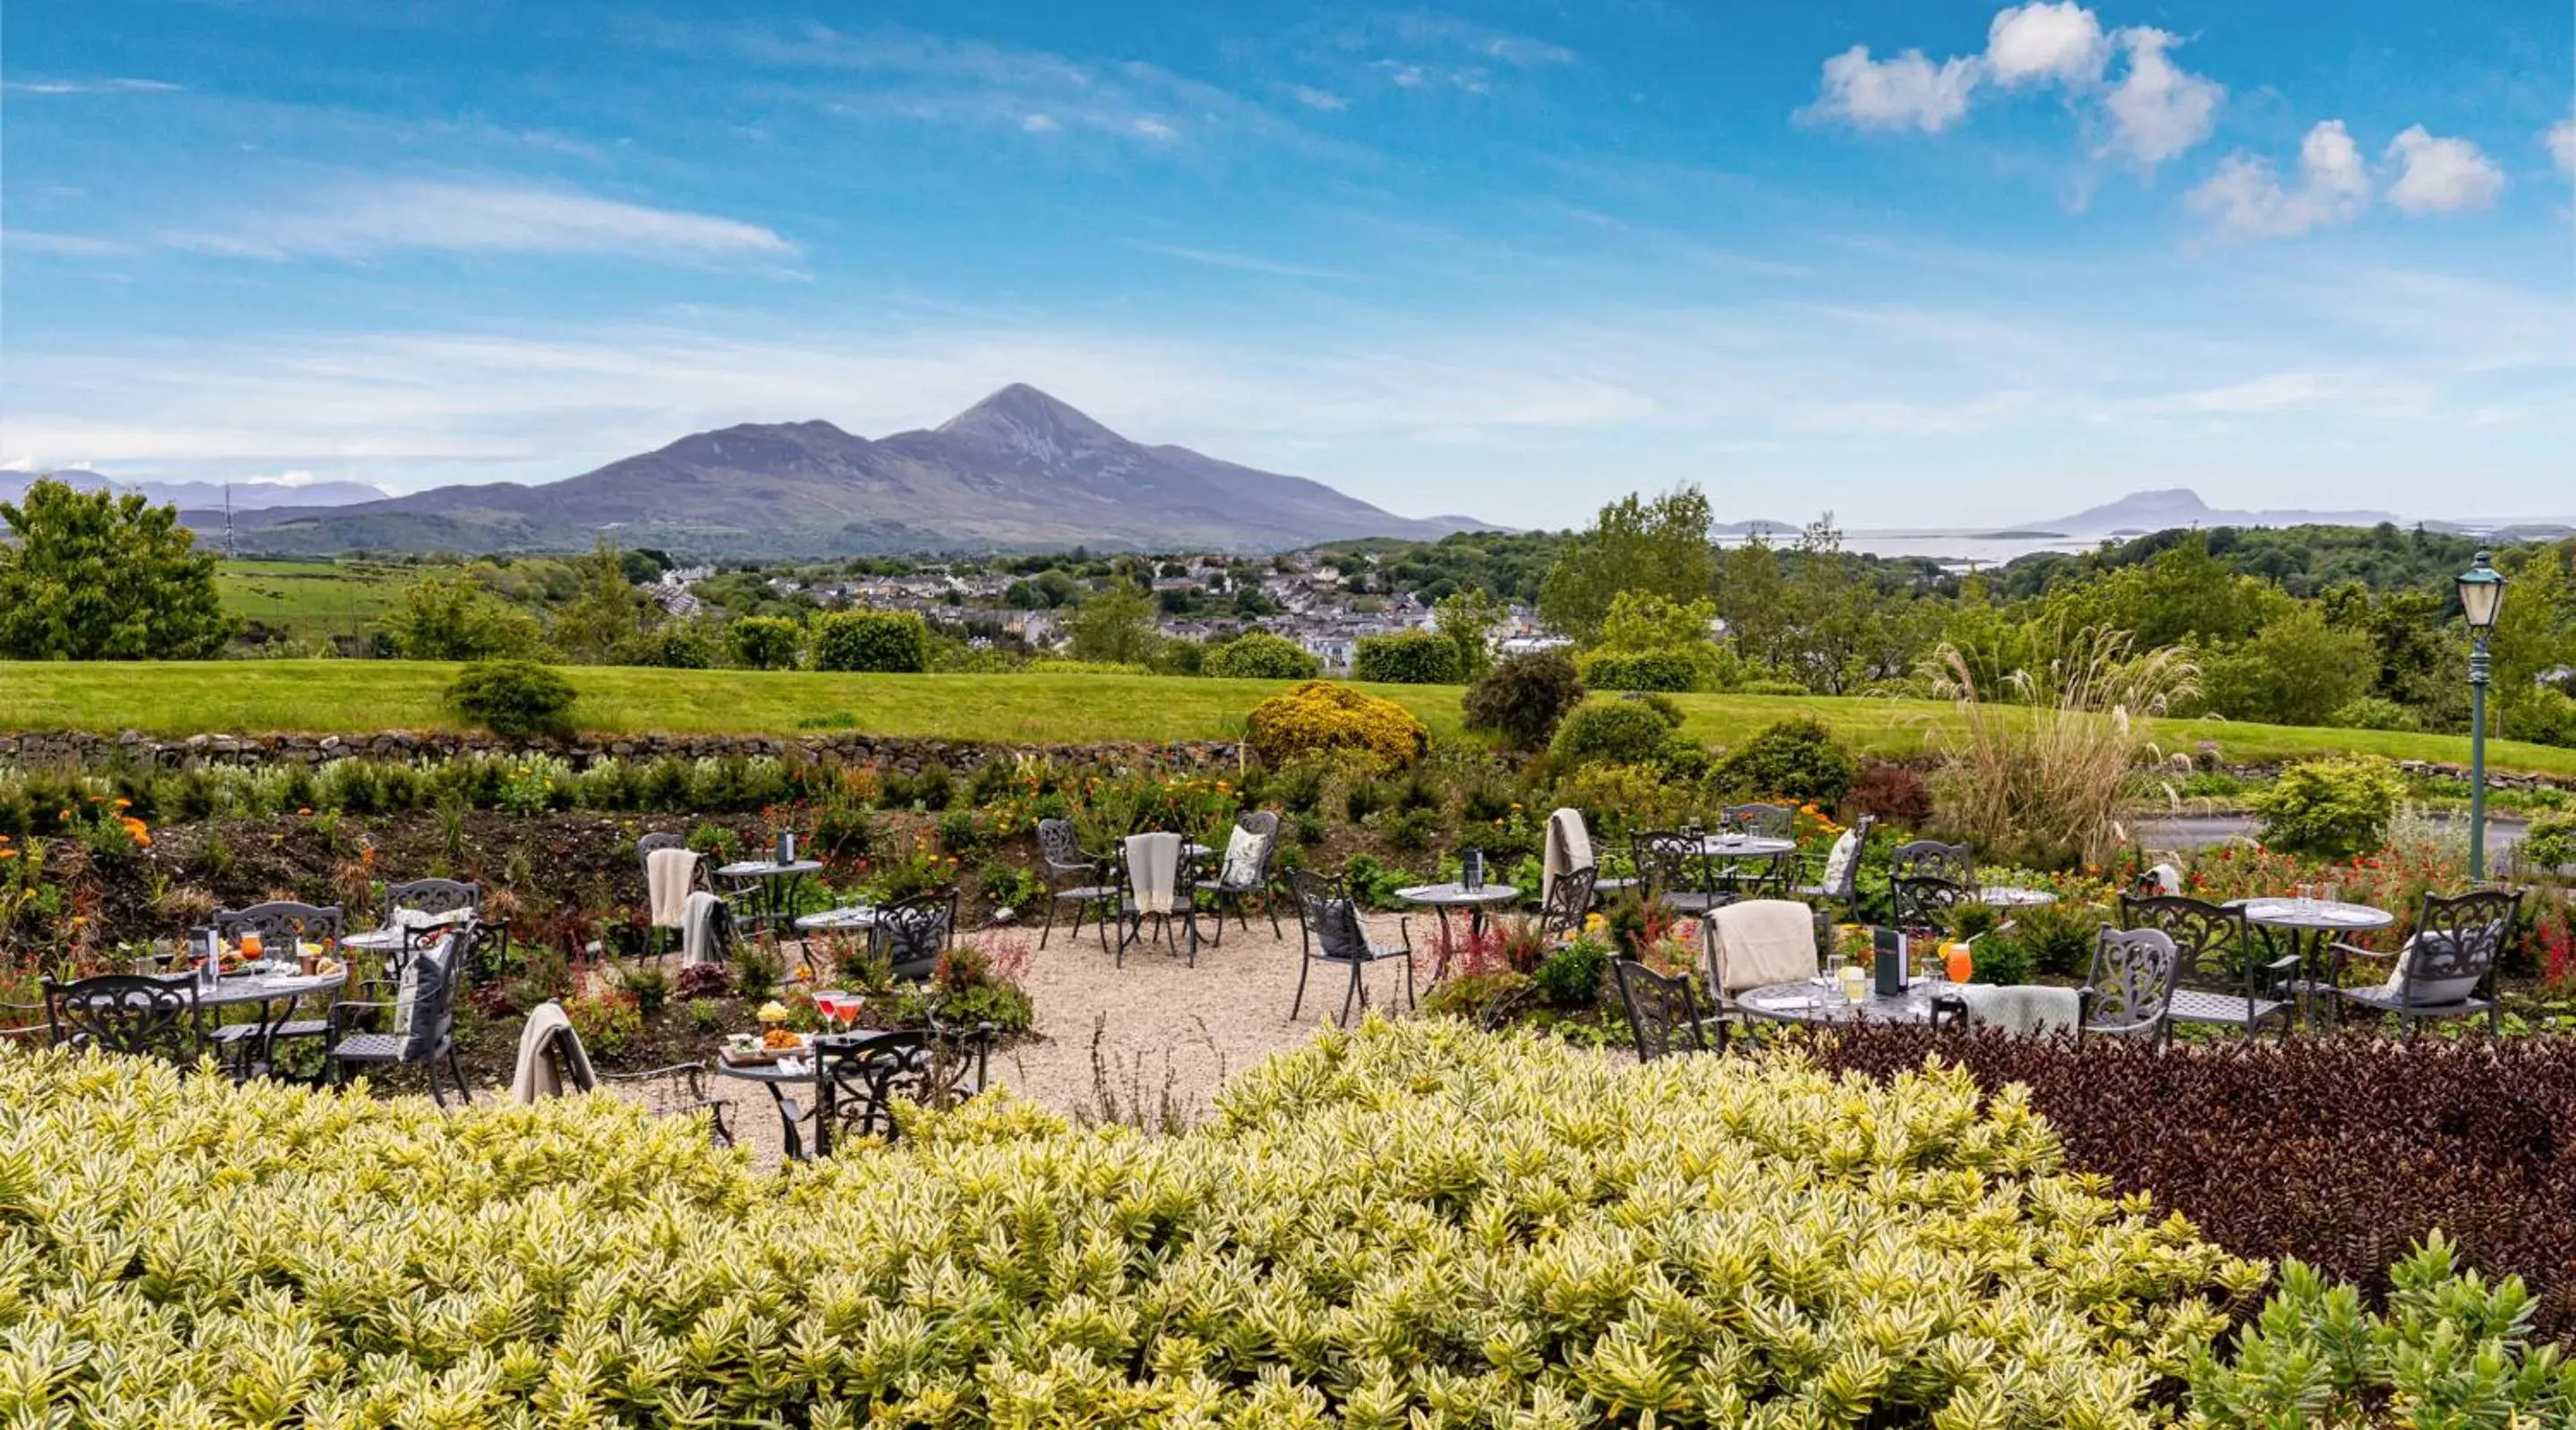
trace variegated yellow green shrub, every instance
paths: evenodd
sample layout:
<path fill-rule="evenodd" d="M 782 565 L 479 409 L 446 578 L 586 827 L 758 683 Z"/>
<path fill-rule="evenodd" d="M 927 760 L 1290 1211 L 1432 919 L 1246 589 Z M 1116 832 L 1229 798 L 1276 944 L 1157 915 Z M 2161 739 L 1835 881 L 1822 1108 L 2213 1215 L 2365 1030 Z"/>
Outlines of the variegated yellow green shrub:
<path fill-rule="evenodd" d="M 1346 751 L 1360 754 L 1386 770 L 1410 765 L 1428 746 L 1428 731 L 1406 707 L 1346 684 L 1312 679 L 1256 704 L 1247 716 L 1247 736 L 1256 755 L 1274 768 L 1304 756 Z"/>
<path fill-rule="evenodd" d="M 1985 1108 L 1962 1076 L 1838 1082 L 1793 1061 L 1697 1058 L 1624 1068 L 1570 1047 L 1429 1021 L 1324 1038 L 1237 1078 L 1208 1127 L 1171 1137 L 1085 1129 L 997 1097 L 919 1122 L 914 1139 L 774 1176 L 606 1099 L 440 1114 L 424 1104 L 178 1078 L 147 1066 L 37 1052 L 0 1057 L 0 1423 L 147 1426 L 1135 1425 L 1568 1427 L 1634 1422 L 1650 1407 L 1661 1425 L 2135 1428 L 2263 1273 L 2062 1166 L 2055 1137 L 2009 1092 Z"/>

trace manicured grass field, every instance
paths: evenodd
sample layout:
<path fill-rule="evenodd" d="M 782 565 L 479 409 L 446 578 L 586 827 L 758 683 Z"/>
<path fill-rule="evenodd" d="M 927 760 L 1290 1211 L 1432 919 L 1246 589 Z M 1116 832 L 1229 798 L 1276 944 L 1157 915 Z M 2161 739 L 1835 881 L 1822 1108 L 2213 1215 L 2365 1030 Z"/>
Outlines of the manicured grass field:
<path fill-rule="evenodd" d="M 399 567 L 330 562 L 251 559 L 224 561 L 218 569 L 216 583 L 226 613 L 285 632 L 291 639 L 310 640 L 361 634 L 382 614 L 399 605 L 411 572 Z"/>
<path fill-rule="evenodd" d="M 1233 738 L 1245 711 L 1283 683 L 1089 674 L 914 676 L 564 667 L 580 694 L 574 717 L 584 729 L 602 732 L 750 732 L 784 734 L 835 729 L 980 741 L 1055 743 Z M 133 729 L 156 735 L 301 731 L 341 733 L 454 726 L 440 698 L 456 666 L 413 662 L 283 660 L 193 663 L 0 663 L 0 730 Z M 1938 701 L 1691 694 L 1679 698 L 1692 737 L 1725 745 L 1783 717 L 1813 714 L 1859 748 L 1893 756 L 1931 751 L 1958 720 L 1951 707 Z M 2465 761 L 2467 741 L 2448 736 L 2174 720 L 2155 723 L 2149 738 L 2171 752 L 2209 738 L 2232 760 L 2258 760 L 2358 750 L 2398 758 Z M 1370 687 L 1406 705 L 1438 733 L 1460 731 L 1459 692 L 1455 687 Z M 2576 775 L 2576 751 L 2491 740 L 2489 762 L 2498 770 Z"/>

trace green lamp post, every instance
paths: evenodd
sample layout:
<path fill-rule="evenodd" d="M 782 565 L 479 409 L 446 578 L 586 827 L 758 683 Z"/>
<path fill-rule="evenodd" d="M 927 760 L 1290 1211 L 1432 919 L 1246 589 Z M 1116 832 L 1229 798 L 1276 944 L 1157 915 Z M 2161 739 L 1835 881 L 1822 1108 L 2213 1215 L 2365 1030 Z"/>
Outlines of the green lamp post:
<path fill-rule="evenodd" d="M 2478 550 L 2470 569 L 2457 578 L 2458 596 L 2473 639 L 2470 667 L 2472 702 L 2471 790 L 2469 824 L 2469 872 L 2473 882 L 2484 878 L 2486 780 L 2483 754 L 2486 729 L 2486 695 L 2490 680 L 2488 639 L 2498 617 L 2506 579 L 2490 565 L 2488 550 Z"/>

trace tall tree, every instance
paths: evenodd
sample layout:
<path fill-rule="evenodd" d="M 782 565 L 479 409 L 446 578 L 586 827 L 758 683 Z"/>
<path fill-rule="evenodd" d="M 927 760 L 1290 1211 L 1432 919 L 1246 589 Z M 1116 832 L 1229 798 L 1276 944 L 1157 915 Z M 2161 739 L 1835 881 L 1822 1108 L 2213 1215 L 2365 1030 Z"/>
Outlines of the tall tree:
<path fill-rule="evenodd" d="M 1481 678 L 1492 663 L 1490 632 L 1503 613 L 1501 607 L 1482 586 L 1464 586 L 1439 599 L 1433 607 L 1439 633 L 1457 647 L 1460 679 L 1469 684 Z"/>
<path fill-rule="evenodd" d="M 409 659 L 466 661 L 535 655 L 542 642 L 535 617 L 491 595 L 468 575 L 427 572 L 414 579 L 404 590 L 402 607 L 386 614 L 377 626 L 401 656 Z"/>
<path fill-rule="evenodd" d="M 178 524 L 176 507 L 149 505 L 141 495 L 82 491 L 48 478 L 35 483 L 18 504 L 0 503 L 13 542 L 0 546 L 0 657 L 31 660 L 198 659 L 219 656 L 236 625 L 223 611 L 215 583 L 216 557 L 194 549 L 194 535 Z"/>
<path fill-rule="evenodd" d="M 1155 605 L 1140 586 L 1124 579 L 1111 581 L 1103 590 L 1091 594 L 1063 621 L 1076 659 L 1132 664 L 1149 663 L 1159 643 L 1155 620 Z"/>
<path fill-rule="evenodd" d="M 1553 628 L 1584 644 L 1596 641 L 1614 595 L 1623 590 L 1647 591 L 1684 603 L 1708 594 L 1715 575 L 1715 556 L 1708 540 L 1712 514 L 1707 497 L 1695 486 L 1683 486 L 1648 501 L 1633 493 L 1602 508 L 1592 527 L 1577 536 L 1546 576 L 1540 591 L 1540 613 Z"/>
<path fill-rule="evenodd" d="M 578 594 L 557 617 L 554 628 L 555 643 L 572 659 L 595 663 L 616 660 L 622 651 L 629 652 L 659 625 L 663 613 L 660 606 L 631 582 L 623 554 L 602 535 L 593 552 L 575 562 L 579 578 Z"/>

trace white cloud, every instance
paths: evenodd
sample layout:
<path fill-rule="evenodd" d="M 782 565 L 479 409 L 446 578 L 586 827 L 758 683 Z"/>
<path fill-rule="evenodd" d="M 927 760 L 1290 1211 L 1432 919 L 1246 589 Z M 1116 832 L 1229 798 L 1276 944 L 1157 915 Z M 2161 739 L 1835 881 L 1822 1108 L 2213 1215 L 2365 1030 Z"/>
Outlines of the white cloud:
<path fill-rule="evenodd" d="M 2215 113 L 2226 91 L 2218 82 L 2189 73 L 2172 63 L 2165 53 L 2178 39 L 2170 33 L 2150 27 L 2133 27 L 2119 32 L 2117 39 L 2127 58 L 2127 70 L 2104 101 L 2114 132 L 2105 152 L 2122 155 L 2149 169 L 2194 147 L 2215 131 Z"/>
<path fill-rule="evenodd" d="M 1347 101 L 1341 96 L 1332 92 L 1311 86 L 1297 85 L 1291 87 L 1289 92 L 1296 101 L 1308 108 L 1323 112 L 1337 112 L 1348 108 Z"/>
<path fill-rule="evenodd" d="M 133 252 L 132 246 L 124 242 L 87 236 L 11 228 L 0 231 L 0 246 L 29 252 L 62 257 L 111 257 Z"/>
<path fill-rule="evenodd" d="M 500 179 L 454 180 L 359 180 L 316 194 L 303 204 L 264 208 L 220 229 L 168 235 L 171 245 L 227 255 L 275 260 L 311 256 L 349 259 L 396 251 L 579 254 L 690 261 L 736 256 L 786 256 L 796 249 L 769 228 L 724 218 L 605 199 L 575 191 Z"/>
<path fill-rule="evenodd" d="M 2544 136 L 2544 143 L 2551 153 L 2558 168 L 2572 178 L 2576 178 L 2576 114 L 2551 126 Z"/>
<path fill-rule="evenodd" d="M 2007 88 L 2035 81 L 2053 81 L 2073 87 L 2088 86 L 2100 80 L 2110 49 L 2095 13 L 2073 0 L 2050 3 L 2043 0 L 1999 10 L 1991 22 L 1985 60 L 1987 71 Z"/>
<path fill-rule="evenodd" d="M 2350 222 L 2367 205 L 2371 185 L 2360 153 L 2341 120 L 2330 120 L 2314 126 L 2301 145 L 2301 180 L 2296 190 L 2284 189 L 2268 161 L 2238 153 L 2223 161 L 2215 174 L 2188 195 L 2188 205 L 2234 235 L 2246 237 L 2288 237 L 2322 226 Z"/>
<path fill-rule="evenodd" d="M 1909 49 L 1886 61 L 1874 61 L 1867 46 L 1858 45 L 1824 62 L 1820 94 L 1808 114 L 1871 128 L 1913 128 L 1937 134 L 1964 116 L 1979 76 L 1980 62 L 1974 58 L 1953 58 L 1936 66 L 1919 50 Z"/>
<path fill-rule="evenodd" d="M 1140 241 L 1132 244 L 1138 250 L 1205 266 L 1286 277 L 1347 281 L 1356 276 L 1348 272 L 1270 259 L 1257 255 Z"/>
<path fill-rule="evenodd" d="M 301 469 L 291 469 L 271 475 L 254 475 L 247 479 L 249 485 L 270 485 L 291 488 L 297 488 L 310 485 L 318 479 L 312 471 Z"/>
<path fill-rule="evenodd" d="M 1020 128 L 1025 132 L 1035 134 L 1051 133 L 1059 131 L 1062 127 L 1060 122 L 1050 115 L 1043 113 L 1032 113 L 1021 119 Z"/>
<path fill-rule="evenodd" d="M 168 93 L 181 91 L 184 86 L 162 81 L 138 78 L 107 78 L 92 80 L 56 80 L 12 81 L 0 84 L 0 91 L 37 96 L 62 96 L 127 93 Z"/>
<path fill-rule="evenodd" d="M 2485 207 L 2492 204 L 2506 183 L 2502 171 L 2468 139 L 2434 137 L 2420 123 L 2400 133 L 2389 146 L 2385 156 L 2399 167 L 2399 174 L 2386 193 L 2391 204 L 2411 216 Z"/>

